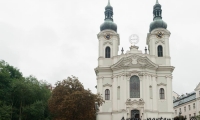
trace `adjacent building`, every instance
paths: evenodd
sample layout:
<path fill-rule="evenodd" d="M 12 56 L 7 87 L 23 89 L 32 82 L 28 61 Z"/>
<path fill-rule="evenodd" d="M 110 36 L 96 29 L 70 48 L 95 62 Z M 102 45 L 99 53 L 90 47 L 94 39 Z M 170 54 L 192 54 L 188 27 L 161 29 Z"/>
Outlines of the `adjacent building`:
<path fill-rule="evenodd" d="M 186 117 L 187 117 L 187 119 L 193 116 L 199 115 L 200 113 L 200 82 L 195 89 L 194 92 L 188 93 L 187 93 L 184 95 L 179 96 L 174 99 L 173 102 L 174 110 L 175 114 L 174 112 L 174 117 L 177 116 L 181 115 L 180 114 Z"/>

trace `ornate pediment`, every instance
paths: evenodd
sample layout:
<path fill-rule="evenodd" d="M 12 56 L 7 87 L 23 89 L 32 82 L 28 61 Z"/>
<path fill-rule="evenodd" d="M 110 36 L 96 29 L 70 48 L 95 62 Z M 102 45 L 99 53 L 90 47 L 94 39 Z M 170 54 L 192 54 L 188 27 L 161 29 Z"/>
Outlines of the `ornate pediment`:
<path fill-rule="evenodd" d="M 124 57 L 121 59 L 115 64 L 110 67 L 113 69 L 127 68 L 131 67 L 129 68 L 134 67 L 138 68 L 142 67 L 152 69 L 157 69 L 158 67 L 158 65 L 157 65 L 150 60 L 150 59 L 145 56 L 145 57 L 140 56 L 135 54 L 136 55 L 132 55 L 130 56 Z"/>
<path fill-rule="evenodd" d="M 145 103 L 143 99 L 139 99 L 138 101 L 136 100 L 131 101 L 131 99 L 127 99 L 126 104 L 127 105 L 131 106 L 136 105 L 144 105 L 144 103 Z"/>

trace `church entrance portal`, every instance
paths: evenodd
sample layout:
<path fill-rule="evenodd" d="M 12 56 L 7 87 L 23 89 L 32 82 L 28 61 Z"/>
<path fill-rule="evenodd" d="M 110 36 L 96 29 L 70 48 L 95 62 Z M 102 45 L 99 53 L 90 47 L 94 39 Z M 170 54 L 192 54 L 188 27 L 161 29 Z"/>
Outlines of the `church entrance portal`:
<path fill-rule="evenodd" d="M 131 113 L 131 119 L 138 120 L 139 120 L 140 117 L 139 110 L 132 110 Z"/>

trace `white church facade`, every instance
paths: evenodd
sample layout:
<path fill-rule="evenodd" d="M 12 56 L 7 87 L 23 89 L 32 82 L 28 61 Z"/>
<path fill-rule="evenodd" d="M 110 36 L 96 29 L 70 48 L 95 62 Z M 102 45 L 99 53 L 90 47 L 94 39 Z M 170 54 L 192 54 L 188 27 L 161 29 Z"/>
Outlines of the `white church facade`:
<path fill-rule="evenodd" d="M 113 8 L 109 2 L 105 9 L 105 19 L 104 23 L 100 26 L 100 32 L 98 35 L 99 47 L 98 66 L 94 69 L 97 77 L 97 92 L 101 94 L 105 102 L 99 109 L 97 113 L 97 120 L 121 120 L 124 116 L 124 119 L 131 118 L 139 118 L 143 119 L 152 118 L 173 118 L 174 114 L 172 92 L 172 73 L 175 67 L 171 66 L 171 61 L 169 45 L 170 31 L 167 30 L 167 25 L 162 19 L 162 11 L 161 6 L 157 1 L 154 7 L 153 13 L 154 15 L 154 19 L 150 26 L 149 32 L 147 36 L 146 43 L 148 47 L 148 52 L 142 53 L 137 46 L 133 45 L 129 48 L 131 49 L 125 53 L 118 54 L 120 42 L 120 37 L 117 31 L 117 25 L 113 21 Z"/>

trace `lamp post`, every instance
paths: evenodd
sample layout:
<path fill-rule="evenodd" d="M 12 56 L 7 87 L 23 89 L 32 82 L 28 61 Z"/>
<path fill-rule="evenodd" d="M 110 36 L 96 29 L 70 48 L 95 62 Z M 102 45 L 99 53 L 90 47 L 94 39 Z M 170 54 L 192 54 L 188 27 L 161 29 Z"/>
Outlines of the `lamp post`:
<path fill-rule="evenodd" d="M 179 120 L 182 120 L 181 117 L 182 112 L 180 110 L 179 115 Z"/>
<path fill-rule="evenodd" d="M 98 102 L 95 102 L 95 106 L 96 114 L 96 120 L 97 120 L 97 115 L 99 111 L 99 109 Z"/>
<path fill-rule="evenodd" d="M 121 120 L 125 120 L 123 116 Z"/>

